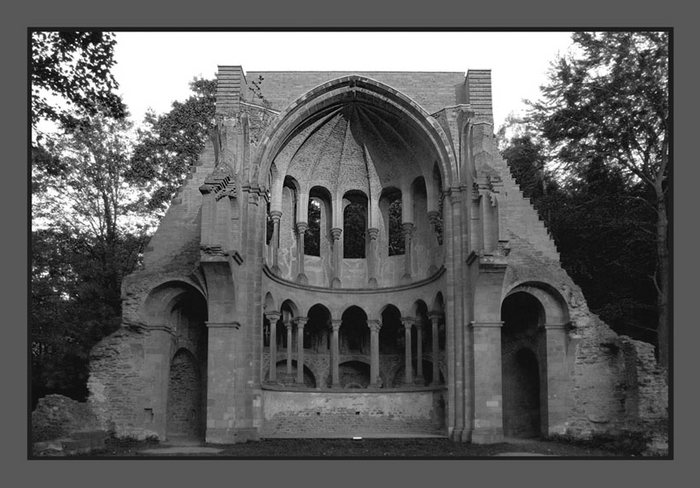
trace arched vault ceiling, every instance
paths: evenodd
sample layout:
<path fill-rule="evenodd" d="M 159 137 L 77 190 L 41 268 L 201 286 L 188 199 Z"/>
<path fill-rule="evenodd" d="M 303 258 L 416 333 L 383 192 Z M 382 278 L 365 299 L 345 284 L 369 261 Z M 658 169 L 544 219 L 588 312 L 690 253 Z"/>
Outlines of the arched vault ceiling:
<path fill-rule="evenodd" d="M 401 187 L 409 183 L 418 176 L 426 177 L 431 174 L 436 157 L 423 137 L 397 114 L 361 101 L 346 101 L 326 108 L 305 120 L 288 140 L 278 157 L 291 158 L 286 174 L 307 183 L 309 188 L 316 185 L 324 186 L 334 193 L 355 189 L 361 190 L 369 195 L 389 186 Z"/>

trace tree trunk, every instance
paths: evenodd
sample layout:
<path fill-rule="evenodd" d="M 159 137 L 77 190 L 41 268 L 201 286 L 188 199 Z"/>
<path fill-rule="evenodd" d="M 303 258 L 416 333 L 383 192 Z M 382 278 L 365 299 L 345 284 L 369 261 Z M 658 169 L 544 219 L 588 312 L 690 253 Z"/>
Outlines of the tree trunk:
<path fill-rule="evenodd" d="M 656 281 L 657 287 L 658 323 L 657 327 L 658 347 L 659 364 L 666 370 L 669 362 L 669 345 L 671 337 L 669 318 L 668 296 L 669 292 L 669 273 L 670 267 L 669 263 L 668 236 L 668 219 L 664 192 L 660 184 L 655 187 L 657 198 L 657 235 L 656 239 L 657 243 L 657 272 Z"/>

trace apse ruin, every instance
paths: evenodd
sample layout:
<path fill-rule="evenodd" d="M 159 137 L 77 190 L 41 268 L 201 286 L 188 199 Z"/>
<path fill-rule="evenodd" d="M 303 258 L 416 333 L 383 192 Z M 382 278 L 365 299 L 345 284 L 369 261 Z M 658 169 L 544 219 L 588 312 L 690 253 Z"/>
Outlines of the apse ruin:
<path fill-rule="evenodd" d="M 244 72 L 240 66 L 220 66 L 216 102 L 216 130 L 167 212 L 145 253 L 143 269 L 125 278 L 123 286 L 123 327 L 92 350 L 89 403 L 105 427 L 120 436 L 171 438 L 185 436 L 219 444 L 278 437 L 441 436 L 464 442 L 489 443 L 505 438 L 567 434 L 576 436 L 646 425 L 666 418 L 668 397 L 664 377 L 656 366 L 651 345 L 617 335 L 588 310 L 580 290 L 561 267 L 554 242 L 497 151 L 494 137 L 490 70 L 459 72 Z"/>

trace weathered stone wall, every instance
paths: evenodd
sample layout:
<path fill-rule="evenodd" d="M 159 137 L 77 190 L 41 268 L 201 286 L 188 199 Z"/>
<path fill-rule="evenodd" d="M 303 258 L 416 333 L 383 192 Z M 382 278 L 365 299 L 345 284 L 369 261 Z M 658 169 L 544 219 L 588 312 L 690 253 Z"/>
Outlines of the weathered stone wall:
<path fill-rule="evenodd" d="M 264 424 L 261 437 L 329 437 L 374 436 L 391 437 L 395 435 L 444 435 L 444 402 L 442 390 L 432 390 L 388 393 L 334 392 L 298 392 L 263 390 Z"/>
<path fill-rule="evenodd" d="M 134 437 L 140 439 L 162 435 L 164 430 L 164 417 L 158 420 L 155 415 L 158 405 L 165 402 L 162 392 L 157 390 L 158 378 L 167 375 L 168 361 L 161 354 L 161 360 L 147 365 L 145 358 L 145 350 L 150 334 L 146 331 L 139 331 L 122 328 L 96 345 L 91 352 L 90 371 L 88 386 L 90 392 L 89 405 L 98 417 L 101 429 L 114 432 L 118 437 Z"/>
<path fill-rule="evenodd" d="M 263 76 L 264 80 L 261 85 L 261 91 L 274 109 L 283 110 L 297 98 L 317 86 L 342 76 L 355 75 L 365 76 L 388 85 L 405 94 L 414 100 L 429 113 L 435 112 L 446 106 L 451 106 L 460 103 L 465 103 L 464 92 L 465 73 L 461 72 L 359 72 L 338 71 L 324 72 L 319 71 L 311 72 L 250 71 L 245 74 L 248 82 L 257 81 L 258 76 Z M 250 93 L 243 95 L 250 97 Z"/>

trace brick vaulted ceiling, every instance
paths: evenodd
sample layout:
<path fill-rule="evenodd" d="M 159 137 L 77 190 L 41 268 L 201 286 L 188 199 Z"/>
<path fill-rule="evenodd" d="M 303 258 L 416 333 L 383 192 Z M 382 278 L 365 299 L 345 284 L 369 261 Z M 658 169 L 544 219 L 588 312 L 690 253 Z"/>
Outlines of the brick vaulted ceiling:
<path fill-rule="evenodd" d="M 290 138 L 284 151 L 291 159 L 286 173 L 299 181 L 306 181 L 311 186 L 323 186 L 333 193 L 343 193 L 349 190 L 361 190 L 367 195 L 380 193 L 383 187 L 400 187 L 419 176 L 428 176 L 435 159 L 427 145 L 413 128 L 398 115 L 364 101 L 344 101 L 325 108 L 310 117 L 298 127 L 295 135 Z"/>

